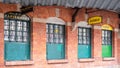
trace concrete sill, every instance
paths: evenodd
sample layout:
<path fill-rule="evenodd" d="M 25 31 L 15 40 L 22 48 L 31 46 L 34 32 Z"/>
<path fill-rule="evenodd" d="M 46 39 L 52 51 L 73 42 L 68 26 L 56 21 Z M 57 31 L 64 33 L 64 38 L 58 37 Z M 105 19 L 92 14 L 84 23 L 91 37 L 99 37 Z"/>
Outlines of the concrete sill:
<path fill-rule="evenodd" d="M 6 61 L 5 64 L 6 65 L 8 66 L 13 65 L 13 66 L 16 65 L 31 65 L 35 63 L 32 61 Z"/>
<path fill-rule="evenodd" d="M 93 58 L 89 58 L 87 59 L 79 59 L 78 62 L 92 62 L 96 60 Z"/>
<path fill-rule="evenodd" d="M 109 58 L 103 58 L 103 61 L 114 61 L 116 59 L 113 57 Z"/>
<path fill-rule="evenodd" d="M 64 59 L 60 60 L 48 60 L 47 63 L 52 64 L 56 64 L 63 63 L 67 63 L 69 61 L 65 59 L 63 60 Z"/>

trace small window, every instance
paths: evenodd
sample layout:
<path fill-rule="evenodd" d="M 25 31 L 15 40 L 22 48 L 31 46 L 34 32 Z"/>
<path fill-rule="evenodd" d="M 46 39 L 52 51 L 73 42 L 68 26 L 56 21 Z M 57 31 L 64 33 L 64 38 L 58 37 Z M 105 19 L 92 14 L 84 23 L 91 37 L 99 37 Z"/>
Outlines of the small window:
<path fill-rule="evenodd" d="M 112 45 L 112 31 L 106 30 L 102 30 L 102 45 Z"/>
<path fill-rule="evenodd" d="M 28 42 L 29 40 L 28 41 L 29 37 L 29 33 L 28 35 L 29 31 L 29 24 L 27 22 L 23 21 L 9 20 L 5 20 L 4 23 L 5 21 L 4 30 L 4 40 L 8 42 L 12 41 L 19 42 Z M 24 23 L 27 23 L 25 27 Z M 26 40 L 25 41 L 25 39 L 26 39 Z"/>
<path fill-rule="evenodd" d="M 91 37 L 90 34 L 91 36 L 91 29 L 89 28 L 78 28 L 78 41 L 79 39 L 78 44 L 83 45 L 90 45 L 91 43 L 91 39 L 90 41 Z"/>

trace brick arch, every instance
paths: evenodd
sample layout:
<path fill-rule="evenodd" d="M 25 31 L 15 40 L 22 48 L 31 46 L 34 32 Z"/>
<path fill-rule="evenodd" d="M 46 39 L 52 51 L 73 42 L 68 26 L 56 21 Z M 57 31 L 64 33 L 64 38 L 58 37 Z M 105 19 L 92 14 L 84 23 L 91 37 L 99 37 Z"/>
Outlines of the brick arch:
<path fill-rule="evenodd" d="M 79 23 L 78 21 L 78 26 L 83 27 L 90 27 L 92 26 L 87 24 L 89 23 L 85 21 L 80 21 Z"/>
<path fill-rule="evenodd" d="M 21 12 L 13 11 L 8 11 L 10 12 L 6 12 L 4 15 L 4 18 L 12 19 L 16 19 L 23 20 L 18 18 L 17 17 L 21 17 L 22 17 L 24 21 L 25 18 L 27 21 L 30 21 L 30 17 L 29 16 L 25 14 L 21 14 Z M 10 16 L 18 16 L 16 17 L 9 17 Z"/>
<path fill-rule="evenodd" d="M 47 18 L 47 21 L 45 22 L 49 23 L 60 24 L 61 24 L 65 25 L 65 21 L 60 18 L 56 17 L 51 17 Z"/>
<path fill-rule="evenodd" d="M 104 30 L 113 30 L 114 29 L 112 25 L 108 24 L 104 24 L 100 27 Z M 106 28 L 105 29 L 105 27 L 106 27 Z"/>

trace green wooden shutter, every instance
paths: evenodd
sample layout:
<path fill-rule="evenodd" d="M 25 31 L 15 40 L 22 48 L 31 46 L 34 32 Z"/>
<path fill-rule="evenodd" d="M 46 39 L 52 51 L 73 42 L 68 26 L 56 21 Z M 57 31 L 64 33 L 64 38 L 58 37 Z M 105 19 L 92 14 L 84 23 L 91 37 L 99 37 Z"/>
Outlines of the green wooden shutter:
<path fill-rule="evenodd" d="M 30 58 L 30 45 L 27 43 L 23 43 L 19 42 L 21 43 L 17 42 L 5 42 L 5 59 L 6 61 L 10 61 L 23 60 L 29 60 Z"/>
<path fill-rule="evenodd" d="M 48 61 L 50 58 L 50 60 L 55 59 L 64 59 L 65 57 L 64 49 L 64 45 L 62 44 L 47 44 L 47 57 Z"/>
<path fill-rule="evenodd" d="M 102 45 L 102 57 L 112 57 L 112 46 L 110 45 Z"/>

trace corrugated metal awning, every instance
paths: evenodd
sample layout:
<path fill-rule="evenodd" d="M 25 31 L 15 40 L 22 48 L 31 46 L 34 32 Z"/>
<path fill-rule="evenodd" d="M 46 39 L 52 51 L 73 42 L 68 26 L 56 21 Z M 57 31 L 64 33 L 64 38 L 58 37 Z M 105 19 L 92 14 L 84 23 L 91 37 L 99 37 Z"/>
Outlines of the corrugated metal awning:
<path fill-rule="evenodd" d="M 19 3 L 23 6 L 29 6 L 27 5 L 37 6 L 35 5 L 42 6 L 49 6 L 53 5 L 62 6 L 74 8 L 75 7 L 82 8 L 83 7 L 90 8 L 94 8 L 107 10 L 115 12 L 120 13 L 120 0 L 0 0 L 1 2 L 6 3 Z"/>

